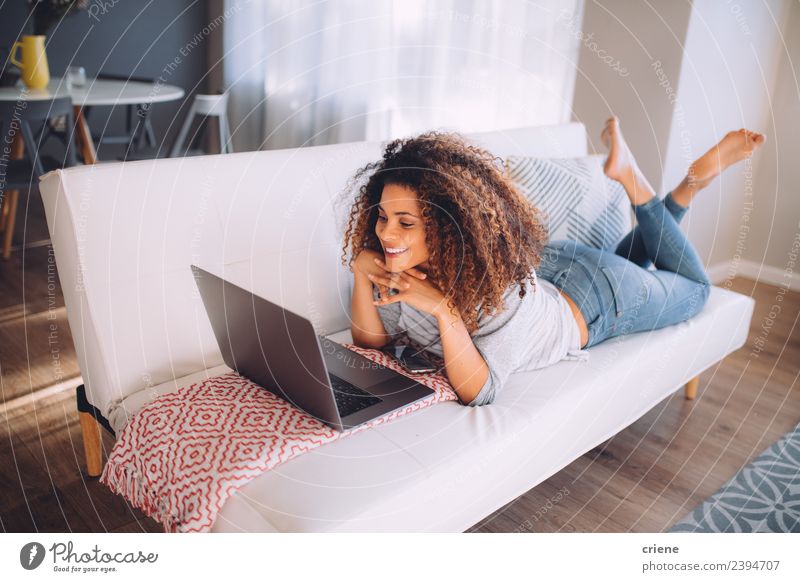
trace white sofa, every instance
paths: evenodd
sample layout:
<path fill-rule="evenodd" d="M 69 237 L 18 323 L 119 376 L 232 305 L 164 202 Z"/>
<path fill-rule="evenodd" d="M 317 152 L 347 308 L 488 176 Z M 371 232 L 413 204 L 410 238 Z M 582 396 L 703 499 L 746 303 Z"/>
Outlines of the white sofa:
<path fill-rule="evenodd" d="M 349 342 L 349 311 L 352 274 L 340 262 L 344 211 L 331 204 L 356 168 L 380 157 L 382 143 L 350 143 L 288 150 L 88 166 L 50 173 L 42 179 L 41 189 L 68 315 L 89 402 L 118 433 L 147 400 L 202 378 L 226 371 L 188 265 L 199 264 L 311 318 L 321 334 Z M 251 481 L 224 504 L 214 531 L 463 531 L 553 474 L 639 418 L 652 407 L 745 342 L 753 307 L 751 298 L 715 287 L 703 312 L 691 321 L 658 331 L 610 340 L 591 349 L 589 362 L 561 362 L 547 369 L 514 374 L 492 405 L 473 408 L 454 402 L 442 403 L 308 452 Z M 523 128 L 469 136 L 498 155 L 525 154 L 546 157 L 573 157 L 587 154 L 585 129 L 580 123 L 559 126 Z M 91 449 L 98 443 L 90 414 L 81 415 L 91 474 L 99 474 L 97 459 L 91 462 Z"/>

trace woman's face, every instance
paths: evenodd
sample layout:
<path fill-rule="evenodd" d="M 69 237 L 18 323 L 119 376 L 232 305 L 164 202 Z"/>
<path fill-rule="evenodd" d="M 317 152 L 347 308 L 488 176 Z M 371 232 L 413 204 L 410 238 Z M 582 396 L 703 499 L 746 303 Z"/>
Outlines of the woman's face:
<path fill-rule="evenodd" d="M 386 265 L 391 272 L 401 272 L 413 267 L 419 267 L 423 271 L 427 270 L 429 253 L 425 241 L 425 227 L 418 199 L 414 190 L 404 186 L 393 184 L 386 184 L 383 189 L 378 211 L 378 219 L 376 223 L 376 234 L 383 247 Z M 392 253 L 393 249 L 401 251 Z"/>

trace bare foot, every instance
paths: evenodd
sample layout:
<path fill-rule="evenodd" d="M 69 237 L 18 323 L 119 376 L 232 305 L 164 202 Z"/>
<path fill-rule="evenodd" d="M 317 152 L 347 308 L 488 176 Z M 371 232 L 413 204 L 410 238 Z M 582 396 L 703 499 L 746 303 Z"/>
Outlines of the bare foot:
<path fill-rule="evenodd" d="M 754 151 L 766 141 L 766 136 L 743 128 L 737 131 L 732 131 L 726 134 L 724 138 L 690 166 L 687 175 L 681 183 L 672 193 L 673 200 L 683 206 L 688 206 L 696 193 L 710 184 L 727 167 L 752 156 Z"/>
<path fill-rule="evenodd" d="M 608 119 L 605 127 L 601 134 L 601 140 L 609 149 L 609 154 L 604 167 L 605 174 L 610 178 L 620 182 L 625 188 L 631 201 L 634 206 L 644 203 L 655 195 L 652 188 L 638 167 L 634 157 L 623 137 L 619 124 L 619 119 L 615 116 Z"/>
<path fill-rule="evenodd" d="M 691 185 L 698 189 L 702 189 L 706 186 L 725 169 L 731 165 L 752 156 L 754 150 L 766 141 L 766 136 L 743 128 L 737 131 L 732 131 L 726 134 L 724 138 L 690 166 L 687 176 Z"/>

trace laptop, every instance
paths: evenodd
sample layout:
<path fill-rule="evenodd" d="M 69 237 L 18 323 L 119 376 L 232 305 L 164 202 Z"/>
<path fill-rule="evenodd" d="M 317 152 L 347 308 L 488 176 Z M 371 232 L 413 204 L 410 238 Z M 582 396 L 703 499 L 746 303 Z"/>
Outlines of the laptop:
<path fill-rule="evenodd" d="M 386 367 L 372 361 L 330 339 L 317 335 L 308 319 L 254 294 L 192 264 L 192 271 L 225 363 L 241 375 L 339 431 L 346 430 L 433 395 L 434 390 Z"/>

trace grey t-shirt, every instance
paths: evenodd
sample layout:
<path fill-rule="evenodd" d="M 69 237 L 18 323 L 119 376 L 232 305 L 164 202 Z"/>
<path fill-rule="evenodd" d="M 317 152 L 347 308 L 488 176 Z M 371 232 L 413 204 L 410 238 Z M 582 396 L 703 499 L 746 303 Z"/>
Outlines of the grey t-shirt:
<path fill-rule="evenodd" d="M 478 328 L 471 336 L 476 349 L 480 352 L 489 369 L 489 377 L 479 393 L 468 405 L 478 406 L 492 403 L 511 372 L 536 369 L 551 365 L 563 359 L 585 360 L 589 353 L 580 349 L 580 331 L 568 304 L 552 283 L 536 276 L 536 289 L 526 280 L 527 295 L 520 299 L 518 286 L 510 287 L 504 295 L 505 309 L 491 316 L 479 314 Z M 414 342 L 439 358 L 444 358 L 437 321 L 434 316 L 418 310 L 403 302 L 397 302 L 377 308 L 387 333 L 393 337 L 404 333 Z M 377 288 L 373 287 L 374 298 L 380 297 Z"/>

